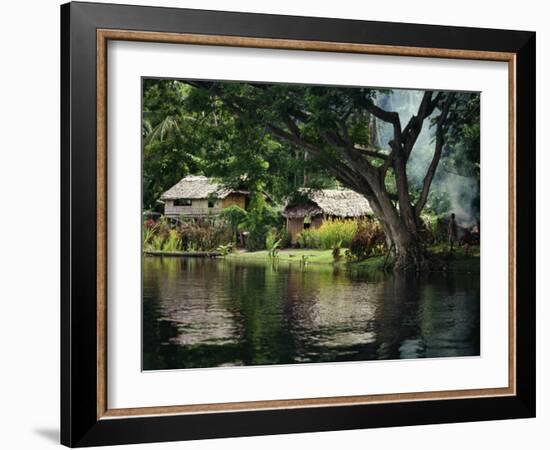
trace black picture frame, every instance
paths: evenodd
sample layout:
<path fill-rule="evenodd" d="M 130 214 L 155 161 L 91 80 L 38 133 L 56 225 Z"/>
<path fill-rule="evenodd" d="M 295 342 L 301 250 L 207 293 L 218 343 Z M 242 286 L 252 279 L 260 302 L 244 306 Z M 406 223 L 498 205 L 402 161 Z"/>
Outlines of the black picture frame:
<path fill-rule="evenodd" d="M 535 33 L 531 32 L 302 17 L 88 3 L 77 2 L 61 5 L 61 444 L 73 447 L 321 431 L 535 417 L 535 58 Z M 97 97 L 96 62 L 98 29 L 131 30 L 278 39 L 503 52 L 510 52 L 516 55 L 516 225 L 516 395 L 509 396 L 295 408 L 200 414 L 181 414 L 108 419 L 98 418 L 97 367 L 98 355 L 97 310 L 97 172 L 96 105 Z"/>

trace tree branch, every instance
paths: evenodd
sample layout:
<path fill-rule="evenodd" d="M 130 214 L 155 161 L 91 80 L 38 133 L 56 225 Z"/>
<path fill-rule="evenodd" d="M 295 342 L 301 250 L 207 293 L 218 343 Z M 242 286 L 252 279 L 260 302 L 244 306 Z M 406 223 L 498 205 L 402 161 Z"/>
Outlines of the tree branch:
<path fill-rule="evenodd" d="M 417 218 L 424 207 L 425 207 L 433 178 L 441 157 L 442 149 L 444 142 L 444 128 L 447 116 L 448 116 L 449 110 L 454 98 L 454 94 L 450 93 L 445 101 L 443 105 L 441 114 L 438 119 L 437 123 L 435 148 L 433 157 L 424 179 L 421 194 L 414 208 L 416 216 Z"/>
<path fill-rule="evenodd" d="M 400 128 L 400 121 L 398 113 L 391 111 L 387 111 L 377 106 L 373 103 L 371 99 L 365 98 L 364 105 L 367 110 L 376 117 L 384 121 Z"/>
<path fill-rule="evenodd" d="M 438 105 L 442 97 L 442 93 L 440 92 L 432 99 L 433 91 L 425 91 L 416 115 L 412 116 L 403 132 L 403 142 L 405 154 L 407 159 L 410 155 L 424 124 L 425 119 L 430 116 Z"/>
<path fill-rule="evenodd" d="M 383 153 L 356 145 L 352 147 L 355 151 L 359 152 L 367 156 L 384 160 L 388 160 L 388 155 Z"/>

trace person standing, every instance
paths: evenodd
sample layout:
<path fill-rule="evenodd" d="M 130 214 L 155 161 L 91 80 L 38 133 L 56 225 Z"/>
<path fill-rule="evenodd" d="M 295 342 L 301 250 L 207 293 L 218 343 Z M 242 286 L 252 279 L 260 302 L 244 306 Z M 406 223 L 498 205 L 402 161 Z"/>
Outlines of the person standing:
<path fill-rule="evenodd" d="M 453 213 L 452 212 L 451 217 L 448 226 L 448 239 L 450 247 L 450 251 L 452 254 L 453 250 L 453 246 L 454 244 L 457 240 L 457 225 L 455 219 L 455 214 Z"/>

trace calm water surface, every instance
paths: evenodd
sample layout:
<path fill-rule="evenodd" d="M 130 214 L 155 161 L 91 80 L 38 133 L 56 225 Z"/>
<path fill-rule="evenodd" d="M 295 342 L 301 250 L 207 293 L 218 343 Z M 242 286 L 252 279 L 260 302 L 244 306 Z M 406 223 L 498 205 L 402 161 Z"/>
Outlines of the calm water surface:
<path fill-rule="evenodd" d="M 423 276 L 388 274 L 311 264 L 303 271 L 298 264 L 269 264 L 217 259 L 144 257 L 143 285 L 143 366 L 144 370 L 229 366 L 438 357 L 470 356 L 479 355 L 480 346 L 479 307 L 479 273 L 432 274 Z"/>

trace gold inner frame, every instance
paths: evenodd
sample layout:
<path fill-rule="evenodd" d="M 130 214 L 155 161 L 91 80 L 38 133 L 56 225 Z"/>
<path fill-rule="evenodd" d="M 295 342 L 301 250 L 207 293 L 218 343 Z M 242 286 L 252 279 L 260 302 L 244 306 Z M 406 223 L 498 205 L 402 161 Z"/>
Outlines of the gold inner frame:
<path fill-rule="evenodd" d="M 150 416 L 155 415 L 209 413 L 255 410 L 334 406 L 412 401 L 454 399 L 480 397 L 513 396 L 516 392 L 516 240 L 515 234 L 516 212 L 516 174 L 515 169 L 516 147 L 515 139 L 516 119 L 515 101 L 516 93 L 516 53 L 380 45 L 332 42 L 255 38 L 231 36 L 167 33 L 106 29 L 97 29 L 97 355 L 97 420 L 133 416 Z M 107 240 L 107 46 L 109 40 L 225 46 L 274 49 L 370 54 L 398 56 L 483 60 L 507 62 L 509 77 L 509 201 L 509 231 L 508 235 L 509 255 L 509 296 L 508 387 L 496 388 L 350 396 L 253 401 L 191 405 L 156 406 L 132 408 L 109 409 L 107 403 Z"/>

